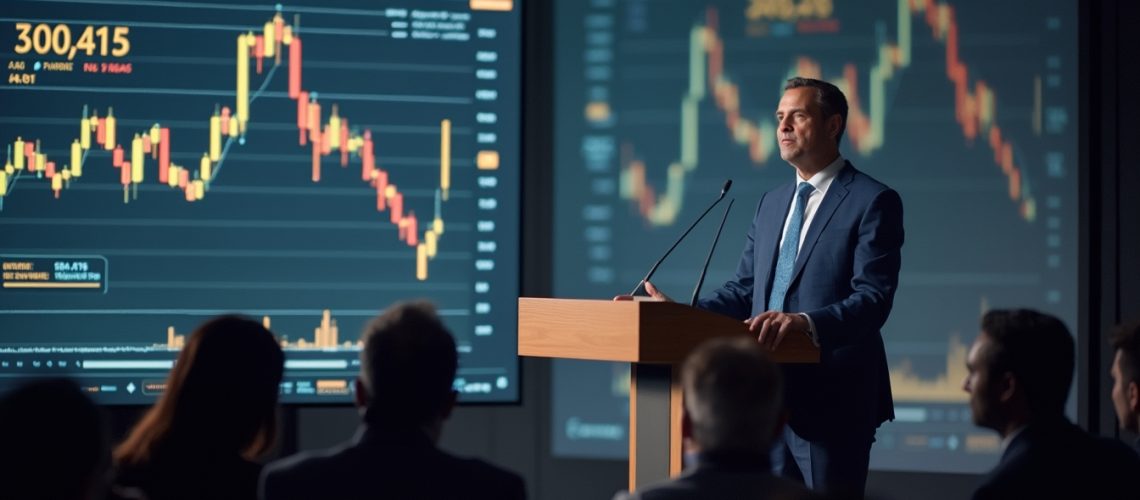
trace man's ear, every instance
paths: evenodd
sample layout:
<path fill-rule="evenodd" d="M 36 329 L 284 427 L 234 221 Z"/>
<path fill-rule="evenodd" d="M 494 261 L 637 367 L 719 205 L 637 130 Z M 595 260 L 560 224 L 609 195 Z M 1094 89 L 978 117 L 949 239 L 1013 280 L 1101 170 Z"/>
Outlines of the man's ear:
<path fill-rule="evenodd" d="M 827 128 L 829 136 L 833 139 L 837 138 L 842 130 L 843 125 L 844 125 L 842 116 L 837 113 L 828 118 L 827 123 Z"/>
<path fill-rule="evenodd" d="M 1128 405 L 1132 412 L 1140 414 L 1140 385 L 1136 382 L 1129 382 L 1126 390 L 1127 390 Z"/>
<path fill-rule="evenodd" d="M 362 409 L 367 408 L 370 396 L 361 378 L 357 377 L 354 381 L 354 403 L 357 408 Z"/>
<path fill-rule="evenodd" d="M 1012 400 L 1019 389 L 1017 380 L 1011 372 L 1005 372 L 1001 377 L 998 390 L 999 397 L 999 401 L 1004 402 L 1008 402 Z"/>

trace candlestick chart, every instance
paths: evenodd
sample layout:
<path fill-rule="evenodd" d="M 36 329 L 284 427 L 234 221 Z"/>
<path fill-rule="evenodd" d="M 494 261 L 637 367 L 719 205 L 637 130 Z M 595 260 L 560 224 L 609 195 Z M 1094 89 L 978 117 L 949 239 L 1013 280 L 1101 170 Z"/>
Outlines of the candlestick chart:
<path fill-rule="evenodd" d="M 961 382 L 965 351 L 977 334 L 980 312 L 992 307 L 1032 307 L 1053 312 L 1075 328 L 1077 313 L 1077 63 L 1076 7 L 1064 2 L 1009 2 L 993 5 L 948 0 L 680 2 L 620 1 L 559 4 L 559 17 L 581 19 L 556 31 L 556 124 L 556 181 L 566 196 L 555 199 L 556 295 L 602 298 L 627 291 L 731 178 L 738 207 L 755 207 L 763 193 L 793 181 L 794 171 L 777 150 L 775 110 L 788 77 L 803 76 L 833 82 L 848 98 L 849 114 L 840 152 L 851 164 L 897 190 L 903 199 L 906 236 L 898 294 L 883 332 L 898 418 L 879 429 L 871 466 L 886 469 L 975 472 L 987 470 L 996 461 L 998 442 L 972 425 Z M 552 414 L 553 450 L 563 455 L 621 457 L 626 453 L 625 394 L 612 390 L 614 371 L 600 364 L 556 363 L 552 381 L 556 396 L 567 394 Z M 653 283 L 673 297 L 687 296 L 696 280 L 715 227 L 700 227 L 683 242 L 654 276 Z M 732 278 L 755 210 L 731 212 L 709 270 L 705 292 Z"/>
<path fill-rule="evenodd" d="M 140 376 L 161 378 L 162 372 L 129 372 L 131 366 L 163 367 L 197 324 L 214 314 L 237 311 L 268 323 L 287 352 L 289 374 L 282 390 L 287 401 L 346 401 L 341 382 L 355 374 L 359 347 L 355 340 L 368 318 L 400 299 L 425 298 L 433 301 L 455 334 L 466 368 L 456 385 L 470 401 L 516 398 L 517 367 L 513 353 L 517 267 L 518 147 L 518 11 L 510 1 L 388 3 L 349 1 L 305 5 L 161 2 L 24 2 L 7 3 L 0 24 L 5 36 L 6 83 L 0 89 L 5 105 L 0 114 L 0 255 L 5 267 L 0 315 L 0 366 L 22 374 L 35 361 L 84 373 L 103 365 L 116 381 L 87 387 L 109 402 L 145 402 Z M 26 359 L 25 353 L 41 351 L 50 359 Z"/>

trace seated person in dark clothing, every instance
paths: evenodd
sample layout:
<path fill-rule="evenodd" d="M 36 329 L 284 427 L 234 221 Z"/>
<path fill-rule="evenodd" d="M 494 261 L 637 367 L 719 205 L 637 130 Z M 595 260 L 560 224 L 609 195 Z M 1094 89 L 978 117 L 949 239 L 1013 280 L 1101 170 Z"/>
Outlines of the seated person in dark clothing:
<path fill-rule="evenodd" d="M 367 326 L 362 337 L 361 372 L 354 386 L 356 403 L 362 413 L 362 424 L 351 441 L 339 447 L 320 452 L 303 453 L 269 464 L 262 476 L 261 495 L 264 500 L 305 499 L 492 499 L 512 500 L 525 498 L 525 488 L 521 477 L 478 460 L 454 457 L 436 447 L 445 421 L 449 416 L 457 398 L 453 387 L 458 361 L 455 341 L 429 303 L 401 303 L 392 306 Z"/>
<path fill-rule="evenodd" d="M 101 499 L 107 490 L 110 461 L 109 442 L 100 411 L 74 383 L 66 380 L 44 380 L 29 383 L 5 395 L 0 404 L 0 498 L 31 500 L 80 500 Z"/>
<path fill-rule="evenodd" d="M 682 431 L 690 453 L 696 453 L 696 463 L 674 479 L 639 489 L 631 494 L 619 493 L 614 500 L 761 499 L 815 498 L 801 483 L 773 475 L 769 457 L 773 440 L 782 430 L 786 417 L 782 404 L 782 381 L 779 369 L 754 338 L 715 339 L 704 343 L 687 358 L 682 373 L 684 404 Z"/>
<path fill-rule="evenodd" d="M 116 467 L 115 492 L 122 497 L 138 497 L 153 500 L 178 499 L 255 499 L 260 465 L 253 460 L 270 448 L 275 440 L 277 398 L 284 367 L 284 355 L 274 336 L 258 322 L 235 316 L 224 316 L 206 322 L 194 332 L 182 350 L 167 380 L 164 394 L 142 418 L 115 452 Z"/>
<path fill-rule="evenodd" d="M 1136 499 L 1140 494 L 1133 475 L 1140 467 L 1140 458 L 1119 441 L 1093 437 L 1072 423 L 1065 417 L 1065 405 L 1072 383 L 1074 367 L 1074 341 L 1065 325 L 1056 317 L 1029 310 L 994 310 L 986 313 L 981 320 L 981 331 L 967 355 L 968 374 L 963 387 L 968 392 L 973 419 L 976 425 L 997 431 L 1002 437 L 1003 449 L 999 464 L 984 478 L 973 499 L 1061 498 Z"/>
<path fill-rule="evenodd" d="M 1115 351 L 1111 372 L 1114 383 L 1111 395 L 1120 429 L 1135 434 L 1140 432 L 1140 322 L 1119 326 L 1111 340 Z M 1136 451 L 1140 454 L 1140 437 L 1134 445 Z"/>

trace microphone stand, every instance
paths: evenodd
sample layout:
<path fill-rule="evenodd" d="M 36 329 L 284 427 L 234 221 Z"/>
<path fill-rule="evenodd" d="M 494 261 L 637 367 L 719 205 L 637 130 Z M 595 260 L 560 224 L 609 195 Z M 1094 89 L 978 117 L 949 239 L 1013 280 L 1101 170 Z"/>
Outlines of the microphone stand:
<path fill-rule="evenodd" d="M 665 253 L 652 267 L 646 275 L 635 287 L 630 293 L 631 296 L 635 295 L 639 289 L 641 289 L 644 283 L 649 280 L 664 260 L 693 229 L 725 196 L 732 184 L 732 180 L 728 179 L 725 183 L 718 197 L 686 230 Z"/>
<path fill-rule="evenodd" d="M 702 285 L 706 275 L 708 267 L 714 252 L 716 246 L 724 226 L 735 199 L 731 199 L 725 211 L 705 261 L 692 295 L 689 306 L 696 307 Z"/>

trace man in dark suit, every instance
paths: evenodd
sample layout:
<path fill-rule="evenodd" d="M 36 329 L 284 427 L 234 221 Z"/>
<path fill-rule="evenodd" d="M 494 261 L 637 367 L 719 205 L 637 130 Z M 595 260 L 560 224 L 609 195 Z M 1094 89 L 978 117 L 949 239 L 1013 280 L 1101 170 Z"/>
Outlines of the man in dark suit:
<path fill-rule="evenodd" d="M 29 382 L 0 397 L 0 476 L 0 498 L 30 500 L 95 500 L 104 498 L 108 491 L 111 462 L 109 439 L 102 412 L 73 381 L 62 379 L 43 379 Z"/>
<path fill-rule="evenodd" d="M 452 388 L 458 361 L 455 341 L 428 303 L 402 303 L 394 305 L 370 323 L 364 332 L 361 371 L 355 385 L 356 404 L 362 411 L 363 424 L 352 441 L 340 447 L 317 453 L 302 453 L 266 466 L 261 479 L 260 494 L 264 500 L 309 499 L 421 498 L 426 499 L 524 499 L 524 481 L 515 474 L 474 459 L 458 458 L 436 448 L 443 424 L 454 406 L 456 395 Z"/>
<path fill-rule="evenodd" d="M 632 494 L 619 493 L 614 500 L 765 499 L 789 499 L 812 498 L 810 491 L 798 483 L 772 474 L 769 459 L 772 440 L 781 432 L 786 415 L 782 410 L 782 387 L 779 370 L 755 341 L 745 338 L 719 338 L 704 343 L 689 356 L 683 367 L 684 406 L 682 431 L 689 452 L 696 455 L 696 464 L 689 467 L 677 478 L 640 489 Z"/>
<path fill-rule="evenodd" d="M 1140 432 L 1140 322 L 1118 326 L 1112 338 L 1112 344 L 1115 351 L 1111 372 L 1114 383 L 1111 395 L 1120 429 L 1135 434 Z M 1135 451 L 1140 454 L 1140 438 L 1134 444 Z"/>
<path fill-rule="evenodd" d="M 785 368 L 786 398 L 791 420 L 773 449 L 772 466 L 781 474 L 802 479 L 809 487 L 846 497 L 862 497 L 876 427 L 894 415 L 881 329 L 890 312 L 897 286 L 904 235 L 902 201 L 896 192 L 856 169 L 839 154 L 838 148 L 846 124 L 847 102 L 841 91 L 829 82 L 795 77 L 787 82 L 776 113 L 781 157 L 795 168 L 795 181 L 768 192 L 760 199 L 734 278 L 699 303 L 698 307 L 747 321 L 762 345 L 775 349 L 787 335 L 808 335 L 822 349 L 818 365 L 790 365 Z M 648 282 L 645 290 L 659 299 L 668 299 Z"/>
<path fill-rule="evenodd" d="M 981 333 L 974 342 L 967 356 L 968 374 L 963 387 L 968 393 L 973 420 L 976 425 L 995 430 L 1001 435 L 1003 451 L 999 463 L 985 478 L 972 497 L 976 500 L 1019 498 L 1071 498 L 1140 499 L 1140 489 L 1136 488 L 1135 474 L 1140 468 L 1140 458 L 1119 441 L 1093 437 L 1068 421 L 1064 412 L 1074 372 L 1074 342 L 1066 326 L 1056 317 L 1030 310 L 990 310 L 981 319 Z"/>

